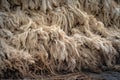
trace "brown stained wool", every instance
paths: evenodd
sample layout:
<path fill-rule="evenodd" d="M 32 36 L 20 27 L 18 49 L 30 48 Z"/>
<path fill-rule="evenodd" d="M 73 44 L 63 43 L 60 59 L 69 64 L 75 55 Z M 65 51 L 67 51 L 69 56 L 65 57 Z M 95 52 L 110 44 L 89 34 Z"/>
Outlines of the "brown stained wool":
<path fill-rule="evenodd" d="M 120 4 L 115 0 L 0 0 L 0 66 L 0 78 L 40 78 L 44 75 L 59 75 L 59 73 L 64 72 L 68 73 L 73 72 L 80 72 L 84 70 L 89 70 L 93 72 L 100 72 L 106 70 L 120 70 L 120 32 Z"/>

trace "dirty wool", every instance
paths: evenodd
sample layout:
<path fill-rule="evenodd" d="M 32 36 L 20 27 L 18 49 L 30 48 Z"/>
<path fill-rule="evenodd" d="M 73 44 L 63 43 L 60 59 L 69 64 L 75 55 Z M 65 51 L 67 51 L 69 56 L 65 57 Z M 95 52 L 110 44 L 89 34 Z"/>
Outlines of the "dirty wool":
<path fill-rule="evenodd" d="M 59 75 L 63 73 L 74 73 L 83 72 L 86 70 L 92 72 L 101 72 L 107 70 L 115 70 L 120 71 L 120 0 L 0 0 L 0 78 L 9 79 L 30 78 L 34 79 L 36 78 L 40 78 L 45 75 Z"/>

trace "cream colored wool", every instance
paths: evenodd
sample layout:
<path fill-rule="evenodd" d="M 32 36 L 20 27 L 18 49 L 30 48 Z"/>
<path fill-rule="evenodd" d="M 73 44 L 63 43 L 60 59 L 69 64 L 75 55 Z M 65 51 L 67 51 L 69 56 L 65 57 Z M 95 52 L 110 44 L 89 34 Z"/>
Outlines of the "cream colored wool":
<path fill-rule="evenodd" d="M 42 76 L 42 75 L 51 74 L 57 75 L 58 74 L 65 71 L 66 73 L 73 72 L 80 72 L 86 69 L 95 72 L 100 72 L 106 70 L 120 70 L 120 32 L 120 4 L 113 0 L 0 0 L 0 66 L 0 78 L 38 78 Z"/>

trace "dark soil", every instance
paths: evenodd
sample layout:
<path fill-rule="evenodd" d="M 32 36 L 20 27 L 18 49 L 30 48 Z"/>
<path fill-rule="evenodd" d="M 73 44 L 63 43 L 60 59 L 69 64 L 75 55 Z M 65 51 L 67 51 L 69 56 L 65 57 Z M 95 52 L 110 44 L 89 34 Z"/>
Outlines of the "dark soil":
<path fill-rule="evenodd" d="M 92 77 L 92 80 L 120 80 L 120 72 L 106 71 L 108 72 L 103 72 L 99 74 L 92 73 L 88 73 L 89 76 Z"/>

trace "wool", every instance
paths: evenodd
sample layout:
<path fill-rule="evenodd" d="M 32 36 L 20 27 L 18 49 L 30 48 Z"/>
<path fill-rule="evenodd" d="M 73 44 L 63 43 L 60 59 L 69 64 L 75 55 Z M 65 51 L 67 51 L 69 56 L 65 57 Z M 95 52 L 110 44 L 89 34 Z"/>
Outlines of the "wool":
<path fill-rule="evenodd" d="M 93 1 L 87 0 L 61 0 L 63 1 L 57 0 L 1 0 L 0 3 L 0 66 L 0 78 L 12 79 L 15 78 L 17 79 L 22 78 L 24 79 L 29 78 L 38 79 L 36 78 L 41 78 L 46 75 L 59 75 L 64 72 L 69 73 L 80 72 L 84 72 L 84 70 L 88 70 L 92 72 L 100 72 L 106 70 L 120 70 L 120 32 L 120 18 L 119 3 L 115 0 L 91 0 Z"/>

